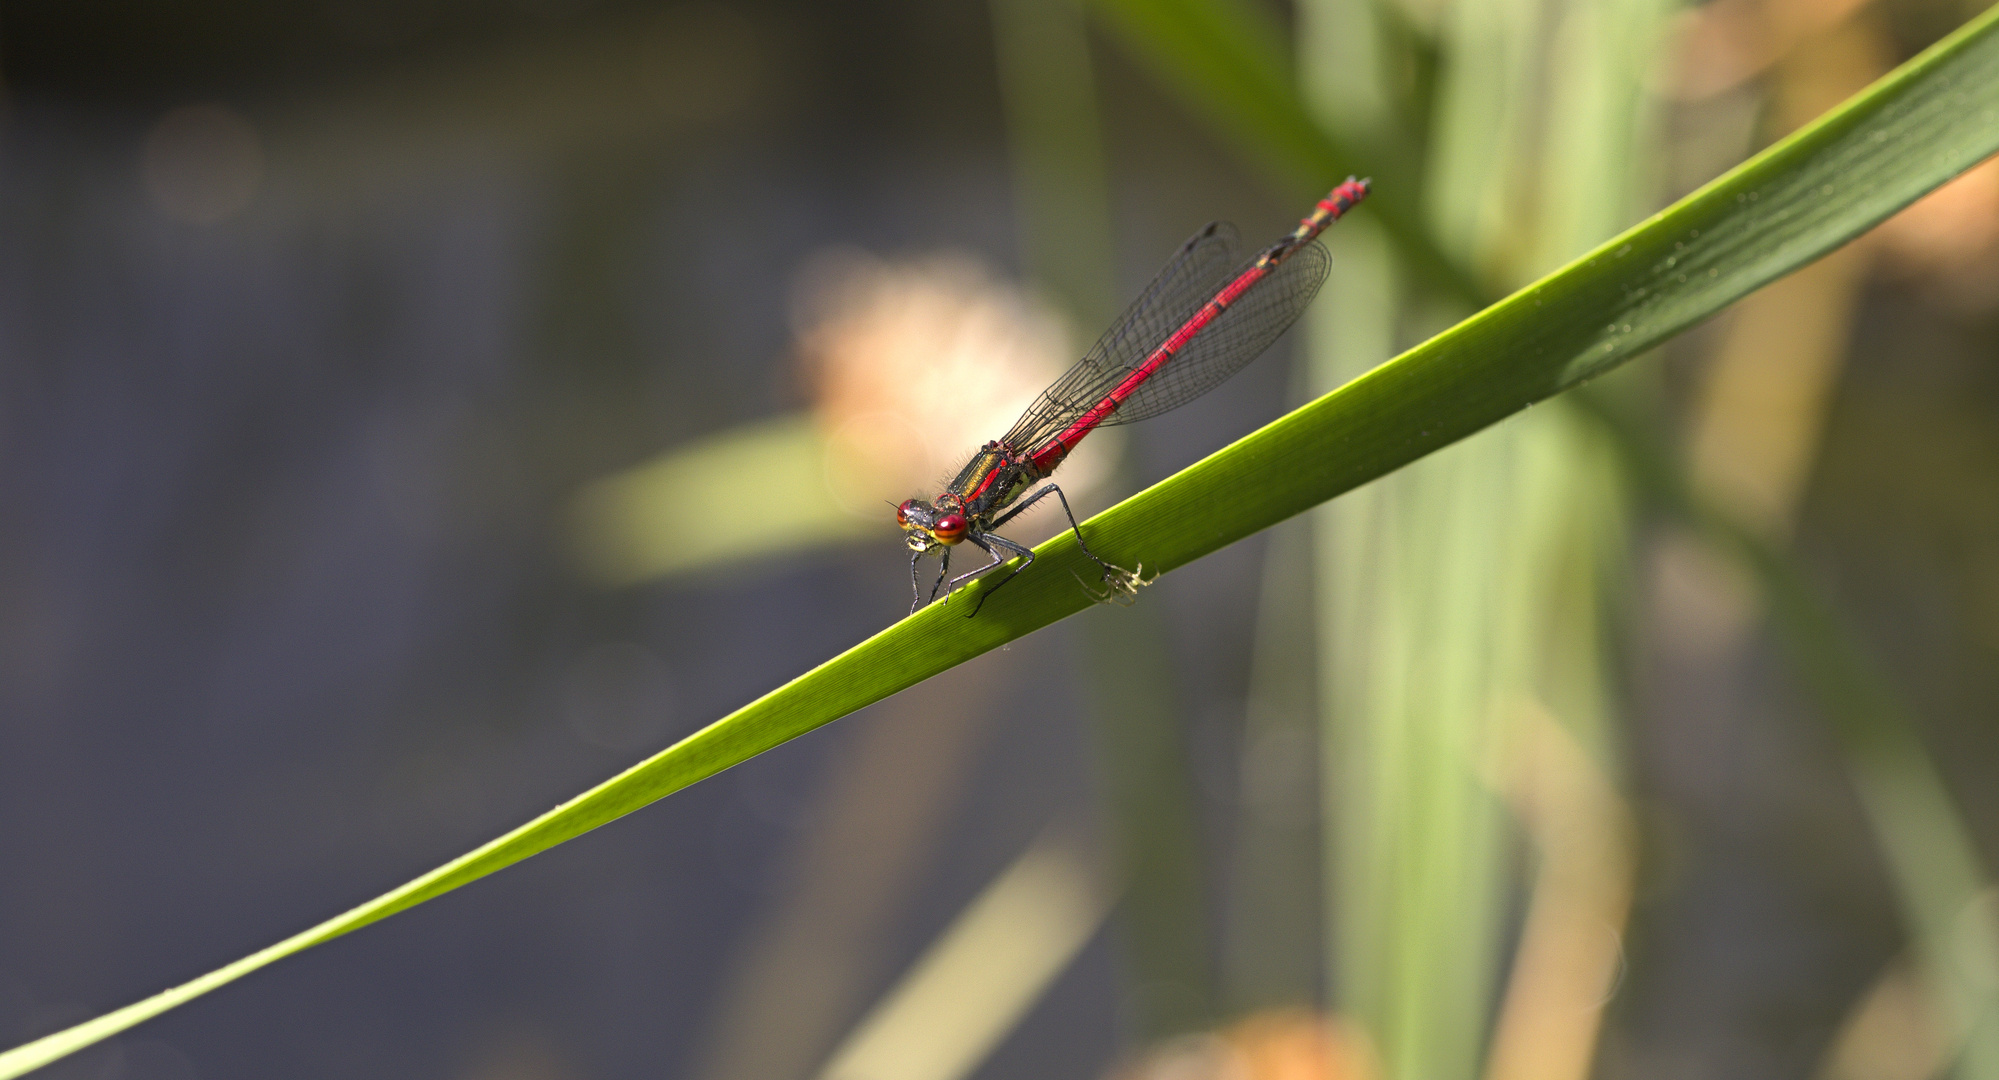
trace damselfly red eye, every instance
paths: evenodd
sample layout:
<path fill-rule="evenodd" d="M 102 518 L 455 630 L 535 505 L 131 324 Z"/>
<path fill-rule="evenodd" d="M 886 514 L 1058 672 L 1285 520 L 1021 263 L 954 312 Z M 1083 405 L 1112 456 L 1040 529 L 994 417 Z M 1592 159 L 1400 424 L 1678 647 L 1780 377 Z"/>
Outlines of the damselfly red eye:
<path fill-rule="evenodd" d="M 896 510 L 896 519 L 899 526 L 906 526 L 910 523 L 907 514 L 913 500 L 909 500 L 898 506 Z"/>
<path fill-rule="evenodd" d="M 962 515 L 953 513 L 941 517 L 932 529 L 932 534 L 939 540 L 947 544 L 954 544 L 962 540 L 967 531 L 968 526 L 966 518 Z"/>

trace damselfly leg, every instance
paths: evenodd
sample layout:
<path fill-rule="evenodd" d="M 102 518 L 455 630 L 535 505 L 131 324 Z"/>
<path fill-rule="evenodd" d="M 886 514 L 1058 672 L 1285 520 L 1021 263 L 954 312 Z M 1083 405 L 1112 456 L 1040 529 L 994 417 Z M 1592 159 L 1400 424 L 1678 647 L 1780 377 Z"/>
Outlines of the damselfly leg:
<path fill-rule="evenodd" d="M 1105 582 L 1127 583 L 1115 591 L 1132 591 L 1129 583 L 1134 576 L 1131 572 L 1105 562 L 1090 550 L 1063 492 L 1056 484 L 1050 483 L 1026 497 L 994 521 L 992 528 L 996 530 L 1051 493 L 1058 498 L 1073 532 L 1083 553 L 1102 568 Z M 986 600 L 1001 587 L 1031 565 L 1035 557 L 1030 549 L 988 531 L 975 538 L 1005 546 L 1024 560 L 1004 578 L 984 592 L 969 617 L 975 616 Z M 968 578 L 991 569 L 990 565 L 964 577 Z M 995 554 L 995 565 L 1002 560 Z"/>
<path fill-rule="evenodd" d="M 1035 556 L 1031 549 L 995 534 L 987 533 L 968 538 L 992 556 L 992 562 L 953 581 L 952 587 L 986 572 L 1013 558 L 1023 558 L 1023 562 L 997 584 L 983 593 L 968 618 L 974 617 L 991 594 L 1034 561 Z M 1007 551 L 1004 555 L 994 551 L 995 546 Z"/>
<path fill-rule="evenodd" d="M 912 598 L 911 613 L 913 614 L 926 603 L 920 587 L 919 564 L 926 551 L 917 551 L 912 554 L 911 565 Z M 950 548 L 940 546 L 940 572 L 929 596 L 929 602 L 934 602 L 943 586 L 949 571 Z"/>

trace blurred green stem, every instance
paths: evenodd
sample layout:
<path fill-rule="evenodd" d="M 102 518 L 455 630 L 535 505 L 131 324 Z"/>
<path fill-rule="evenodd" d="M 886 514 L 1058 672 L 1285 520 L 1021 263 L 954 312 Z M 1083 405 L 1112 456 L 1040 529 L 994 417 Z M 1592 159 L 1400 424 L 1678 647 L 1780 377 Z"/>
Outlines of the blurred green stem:
<path fill-rule="evenodd" d="M 1264 10 L 1240 0 L 1094 0 L 1094 6 L 1141 62 L 1151 68 L 1161 83 L 1179 92 L 1190 108 L 1271 170 L 1294 198 L 1318 197 L 1332 183 L 1349 174 L 1373 176 L 1377 184 L 1364 209 L 1394 237 L 1404 259 L 1422 283 L 1470 308 L 1481 308 L 1497 296 L 1436 243 L 1416 199 L 1421 187 L 1414 153 L 1407 147 L 1364 131 L 1334 135 L 1316 121 L 1299 92 L 1283 34 Z"/>
<path fill-rule="evenodd" d="M 1100 121 L 1084 17 L 1078 0 L 990 0 L 1001 89 L 1007 121 L 1019 239 L 1027 274 L 1051 293 L 1085 334 L 1107 324 L 1115 314 L 1115 276 L 1109 192 Z"/>
<path fill-rule="evenodd" d="M 1465 1080 L 1482 1074 L 1510 898 L 1509 815 L 1493 788 L 1532 784 L 1494 771 L 1523 737 L 1523 716 L 1553 713 L 1602 773 L 1618 742 L 1600 676 L 1599 570 L 1621 528 L 1621 506 L 1574 425 L 1552 411 L 1520 418 L 1324 508 L 1320 592 L 1331 920 L 1337 930 L 1330 958 L 1341 1005 L 1373 1033 L 1386 1075 L 1401 1080 Z M 1451 258 L 1491 282 L 1520 281 L 1598 242 L 1629 217 L 1629 175 L 1557 153 L 1579 142 L 1608 141 L 1597 156 L 1623 163 L 1645 152 L 1629 138 L 1640 97 L 1602 72 L 1589 47 L 1653 12 L 1628 5 L 1552 37 L 1546 27 L 1579 6 L 1555 0 L 1464 0 L 1444 10 L 1437 42 L 1441 64 L 1422 200 L 1429 226 Z M 1308 0 L 1299 8 L 1306 92 L 1324 129 L 1377 131 L 1387 126 L 1393 87 L 1356 85 L 1363 72 L 1385 79 L 1402 58 L 1375 56 L 1386 35 L 1369 0 Z M 1318 385 L 1329 391 L 1388 357 L 1397 330 L 1394 258 L 1359 232 L 1342 237 L 1347 287 L 1368 295 L 1338 297 L 1316 321 Z M 1515 961 L 1547 976 L 1517 986 L 1509 1015 L 1551 1018 L 1584 1063 L 1595 1040 L 1594 1013 L 1549 1006 L 1601 974 L 1523 952 Z M 1609 94 L 1616 106 L 1582 118 L 1595 126 L 1568 142 L 1548 141 L 1532 122 L 1537 108 L 1584 93 Z M 1523 1074 L 1548 1066 L 1545 1026 L 1526 1038 L 1514 1032 L 1508 1068 Z M 1598 865 L 1551 846 L 1541 854 L 1550 865 Z M 1561 938 L 1543 933 L 1525 942 L 1543 950 Z M 1582 891 L 1620 893 L 1621 881 Z"/>
<path fill-rule="evenodd" d="M 1092 614 L 1079 623 L 1087 661 L 1077 674 L 1089 687 L 1122 896 L 1119 929 L 1139 1037 L 1154 1040 L 1212 1025 L 1217 1016 L 1198 802 L 1182 737 L 1168 638 L 1155 606 Z M 1023 260 L 1030 276 L 1055 296 L 1075 325 L 1088 334 L 1113 319 L 1115 292 L 1108 187 L 1084 15 L 1077 0 L 991 0 L 1001 85 L 1007 114 Z M 1136 487 L 1122 463 L 1110 483 L 1121 493 Z"/>

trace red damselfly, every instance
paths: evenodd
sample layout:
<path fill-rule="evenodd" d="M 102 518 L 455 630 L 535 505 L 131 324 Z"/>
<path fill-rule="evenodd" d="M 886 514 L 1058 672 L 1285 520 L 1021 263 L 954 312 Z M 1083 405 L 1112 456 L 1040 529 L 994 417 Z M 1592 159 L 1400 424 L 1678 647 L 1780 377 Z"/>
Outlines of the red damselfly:
<path fill-rule="evenodd" d="M 1144 420 L 1185 404 L 1229 378 L 1275 342 L 1313 299 L 1329 272 L 1330 257 L 1314 238 L 1369 193 L 1368 180 L 1350 178 L 1326 195 L 1292 233 L 1238 265 L 1236 230 L 1225 222 L 1213 222 L 1191 237 L 1097 344 L 1033 403 L 1003 438 L 985 444 L 934 500 L 910 499 L 899 505 L 896 515 L 911 553 L 912 613 L 923 604 L 918 565 L 924 554 L 940 550 L 942 564 L 930 600 L 1018 556 L 1022 563 L 981 597 L 980 604 L 1034 561 L 1033 551 L 995 531 L 1051 493 L 1058 498 L 1085 555 L 1099 564 L 1115 592 L 1131 592 L 1138 575 L 1106 563 L 1089 550 L 1061 488 L 1052 482 L 1024 496 L 1029 487 L 1047 478 L 1084 437 L 1095 428 Z M 981 549 L 992 561 L 955 579 L 949 576 L 950 551 L 963 541 Z"/>

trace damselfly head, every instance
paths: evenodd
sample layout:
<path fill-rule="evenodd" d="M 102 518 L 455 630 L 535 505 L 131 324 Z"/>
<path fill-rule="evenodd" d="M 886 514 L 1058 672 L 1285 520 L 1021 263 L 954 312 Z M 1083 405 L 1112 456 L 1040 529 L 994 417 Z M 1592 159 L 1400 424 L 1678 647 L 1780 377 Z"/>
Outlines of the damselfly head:
<path fill-rule="evenodd" d="M 954 545 L 962 541 L 969 530 L 969 524 L 962 512 L 950 505 L 937 506 L 920 499 L 909 499 L 897 507 L 897 522 L 906 532 L 906 542 L 912 551 L 923 552 L 938 544 Z"/>
<path fill-rule="evenodd" d="M 938 543 L 931 535 L 930 529 L 940 515 L 939 511 L 925 500 L 912 498 L 898 505 L 896 512 L 897 523 L 905 532 L 905 542 L 909 549 L 918 553 L 927 552 Z"/>

